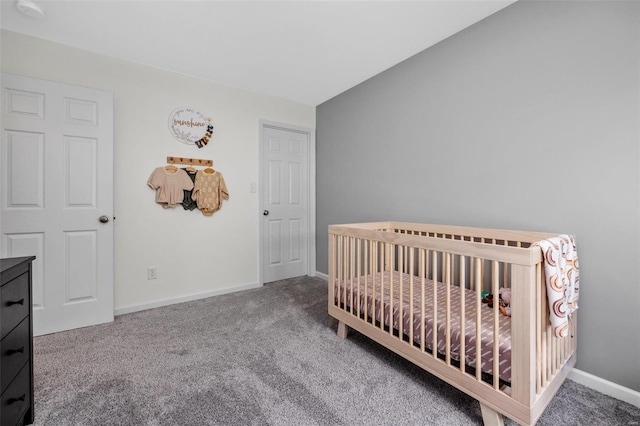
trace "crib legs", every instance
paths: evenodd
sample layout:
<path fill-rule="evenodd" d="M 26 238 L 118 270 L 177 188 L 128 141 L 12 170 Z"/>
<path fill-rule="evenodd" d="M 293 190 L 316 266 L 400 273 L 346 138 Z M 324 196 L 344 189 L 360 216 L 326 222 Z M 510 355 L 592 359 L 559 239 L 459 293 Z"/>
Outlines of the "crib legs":
<path fill-rule="evenodd" d="M 337 332 L 337 336 L 341 339 L 345 339 L 347 337 L 348 331 L 348 327 L 344 322 L 340 321 L 339 320 Z"/>
<path fill-rule="evenodd" d="M 484 404 L 480 403 L 484 426 L 504 426 L 504 419 L 502 415 Z"/>

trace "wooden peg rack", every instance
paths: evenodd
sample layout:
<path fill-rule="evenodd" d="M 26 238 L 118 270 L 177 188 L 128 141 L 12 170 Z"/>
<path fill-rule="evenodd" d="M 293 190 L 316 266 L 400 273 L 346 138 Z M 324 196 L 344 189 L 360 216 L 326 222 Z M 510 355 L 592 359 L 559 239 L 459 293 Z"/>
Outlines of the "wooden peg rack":
<path fill-rule="evenodd" d="M 214 161 L 206 159 L 188 158 L 168 156 L 167 159 L 167 163 L 172 164 L 176 164 L 195 165 L 211 167 Z"/>

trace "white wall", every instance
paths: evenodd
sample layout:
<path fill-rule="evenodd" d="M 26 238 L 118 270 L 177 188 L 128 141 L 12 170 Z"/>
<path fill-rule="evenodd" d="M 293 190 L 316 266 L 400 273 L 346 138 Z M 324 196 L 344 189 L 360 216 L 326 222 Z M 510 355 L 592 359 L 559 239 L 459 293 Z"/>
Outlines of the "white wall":
<path fill-rule="evenodd" d="M 156 301 L 250 286 L 258 283 L 257 193 L 249 193 L 250 183 L 258 181 L 257 168 L 259 120 L 264 119 L 310 128 L 315 128 L 315 107 L 275 98 L 89 52 L 3 30 L 1 34 L 1 64 L 2 72 L 105 90 L 113 92 L 115 100 L 115 247 L 115 309 L 121 311 L 133 306 L 150 304 Z M 223 173 L 230 193 L 230 200 L 225 202 L 222 209 L 210 217 L 205 217 L 197 210 L 189 212 L 182 209 L 164 210 L 154 202 L 154 191 L 147 187 L 146 181 L 155 167 L 163 165 L 168 155 L 213 159 L 215 168 Z M 203 149 L 181 144 L 172 137 L 167 126 L 168 116 L 174 108 L 191 105 L 212 119 L 215 127 L 213 140 Z M 147 266 L 158 266 L 158 280 L 147 280 Z"/>

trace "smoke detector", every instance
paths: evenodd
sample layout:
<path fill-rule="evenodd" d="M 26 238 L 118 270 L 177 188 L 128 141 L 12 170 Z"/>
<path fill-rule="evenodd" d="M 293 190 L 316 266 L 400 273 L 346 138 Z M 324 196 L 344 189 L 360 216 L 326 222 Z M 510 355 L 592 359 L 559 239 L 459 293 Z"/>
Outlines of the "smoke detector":
<path fill-rule="evenodd" d="M 43 17 L 44 13 L 41 7 L 29 0 L 17 0 L 16 5 L 17 9 L 22 13 L 30 17 L 37 18 Z"/>

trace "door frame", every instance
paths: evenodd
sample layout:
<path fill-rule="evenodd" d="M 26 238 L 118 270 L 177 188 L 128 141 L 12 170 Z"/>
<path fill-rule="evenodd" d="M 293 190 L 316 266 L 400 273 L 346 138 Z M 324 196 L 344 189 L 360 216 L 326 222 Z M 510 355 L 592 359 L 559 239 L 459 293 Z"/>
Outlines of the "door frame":
<path fill-rule="evenodd" d="M 263 269 L 264 263 L 263 240 L 265 237 L 265 231 L 264 222 L 262 219 L 262 212 L 264 208 L 265 195 L 262 190 L 262 186 L 263 182 L 262 178 L 265 168 L 263 150 L 263 137 L 265 128 L 275 129 L 303 134 L 307 136 L 309 142 L 308 151 L 308 160 L 307 164 L 308 178 L 307 195 L 308 193 L 307 220 L 308 225 L 307 234 L 307 240 L 308 244 L 307 253 L 307 275 L 312 277 L 316 275 L 316 240 L 315 236 L 316 216 L 316 210 L 315 206 L 316 198 L 315 190 L 316 186 L 316 170 L 315 165 L 316 161 L 315 136 L 315 130 L 308 128 L 267 120 L 259 119 L 258 152 L 258 175 L 257 179 L 258 207 L 256 212 L 258 219 L 258 267 L 259 285 L 264 286 L 264 273 Z"/>

